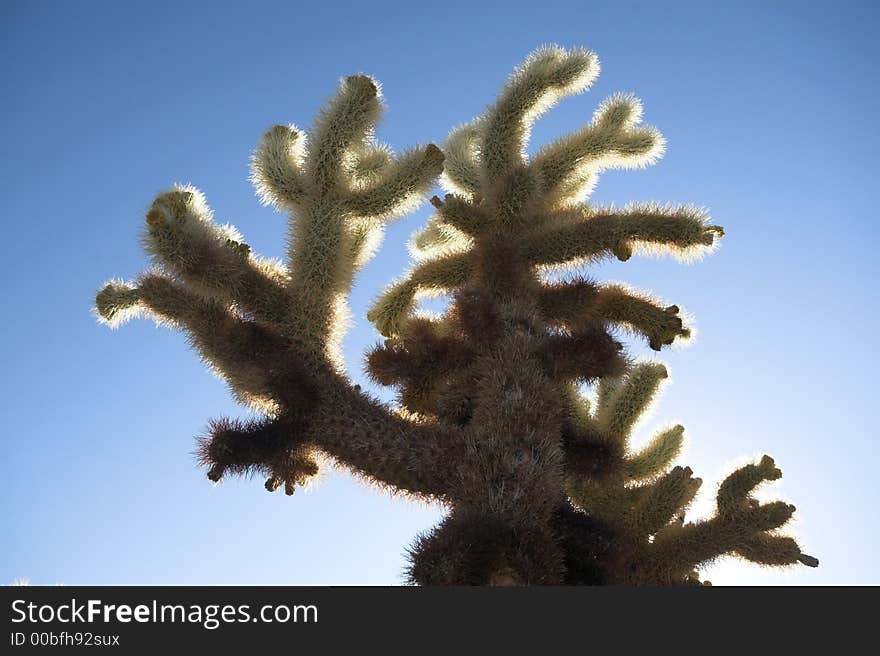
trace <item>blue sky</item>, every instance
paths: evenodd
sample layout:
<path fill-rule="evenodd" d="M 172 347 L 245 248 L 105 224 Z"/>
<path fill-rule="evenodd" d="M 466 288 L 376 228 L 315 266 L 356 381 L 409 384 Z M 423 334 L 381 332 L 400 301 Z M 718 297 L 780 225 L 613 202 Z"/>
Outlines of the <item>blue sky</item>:
<path fill-rule="evenodd" d="M 708 573 L 715 583 L 879 583 L 876 382 L 878 322 L 875 193 L 880 132 L 876 126 L 879 7 L 873 2 L 701 2 L 371 3 L 19 2 L 0 3 L 0 61 L 4 254 L 2 265 L 2 458 L 6 470 L 0 482 L 0 583 L 27 576 L 36 584 L 400 583 L 406 545 L 440 518 L 440 509 L 389 497 L 335 472 L 312 492 L 269 495 L 257 479 L 211 485 L 193 463 L 193 439 L 214 416 L 242 414 L 220 381 L 206 372 L 181 336 L 141 320 L 112 333 L 89 314 L 94 292 L 109 276 L 132 277 L 147 264 L 136 235 L 154 194 L 174 181 L 190 182 L 204 190 L 219 219 L 235 223 L 258 253 L 281 257 L 286 219 L 259 205 L 247 179 L 247 157 L 263 130 L 276 123 L 307 125 L 340 76 L 362 71 L 380 78 L 389 107 L 379 137 L 396 147 L 443 139 L 450 128 L 479 114 L 520 59 L 542 43 L 589 47 L 599 54 L 604 72 L 588 94 L 564 101 L 535 127 L 535 145 L 582 125 L 602 99 L 614 91 L 633 91 L 644 100 L 646 121 L 660 128 L 668 140 L 667 155 L 650 170 L 605 173 L 593 198 L 600 202 L 656 200 L 703 204 L 728 233 L 715 255 L 688 268 L 670 260 L 636 260 L 604 266 L 591 273 L 651 290 L 694 313 L 700 336 L 689 348 L 660 353 L 673 378 L 645 431 L 674 419 L 686 424 L 690 442 L 683 460 L 705 479 L 702 509 L 710 506 L 714 485 L 738 458 L 770 453 L 786 474 L 768 493 L 797 503 L 797 535 L 822 566 L 774 572 L 723 560 Z M 424 208 L 390 228 L 380 255 L 360 275 L 351 301 L 356 320 L 344 346 L 352 377 L 364 385 L 360 354 L 379 338 L 363 316 L 373 296 L 408 265 L 404 241 L 429 215 Z"/>

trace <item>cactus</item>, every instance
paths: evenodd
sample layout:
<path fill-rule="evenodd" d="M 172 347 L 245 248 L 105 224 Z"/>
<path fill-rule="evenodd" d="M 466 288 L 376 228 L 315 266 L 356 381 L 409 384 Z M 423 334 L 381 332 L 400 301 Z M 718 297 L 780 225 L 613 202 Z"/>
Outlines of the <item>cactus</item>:
<path fill-rule="evenodd" d="M 193 187 L 177 186 L 159 195 L 147 213 L 143 242 L 153 267 L 131 283 L 112 280 L 96 295 L 97 314 L 112 327 L 141 314 L 184 331 L 205 362 L 226 381 L 237 399 L 259 413 L 251 420 L 217 419 L 199 443 L 199 457 L 213 482 L 235 474 L 262 472 L 269 492 L 283 487 L 288 495 L 317 475 L 328 460 L 376 486 L 444 504 L 449 513 L 437 527 L 416 539 L 409 552 L 408 578 L 416 584 L 615 584 L 682 585 L 699 583 L 699 568 L 720 555 L 733 554 L 766 565 L 818 564 L 791 539 L 776 533 L 795 509 L 781 502 L 761 504 L 749 496 L 754 487 L 781 474 L 769 457 L 732 473 L 719 488 L 717 516 L 699 523 L 684 523 L 684 514 L 700 485 L 689 468 L 672 466 L 682 447 L 684 427 L 669 426 L 637 453 L 628 448 L 630 433 L 668 375 L 662 364 L 631 361 L 617 337 L 620 330 L 644 339 L 655 351 L 691 336 L 678 307 L 619 284 L 601 284 L 578 275 L 549 277 L 613 256 L 623 261 L 644 252 L 694 259 L 712 250 L 724 233 L 697 207 L 636 204 L 617 209 L 586 204 L 602 169 L 644 167 L 661 156 L 665 142 L 655 129 L 641 125 L 642 106 L 632 95 L 614 95 L 599 106 L 590 124 L 526 157 L 531 124 L 560 98 L 585 90 L 599 73 L 598 59 L 589 51 L 546 47 L 534 52 L 508 80 L 495 103 L 474 121 L 452 131 L 442 150 L 431 144 L 396 154 L 372 136 L 383 106 L 378 83 L 364 75 L 345 78 L 308 132 L 283 124 L 267 131 L 251 159 L 252 178 L 260 200 L 290 214 L 286 261 L 259 258 L 232 226 L 215 224 L 203 195 Z M 438 176 L 448 195 L 430 199 L 437 212 L 410 242 L 416 265 L 379 295 L 368 315 L 385 339 L 365 357 L 373 381 L 396 388 L 399 402 L 394 408 L 372 398 L 346 378 L 339 351 L 353 276 L 375 252 L 386 224 L 424 200 Z M 432 293 L 448 294 L 452 301 L 440 317 L 419 312 L 418 299 Z M 595 408 L 580 391 L 585 383 L 597 387 Z"/>

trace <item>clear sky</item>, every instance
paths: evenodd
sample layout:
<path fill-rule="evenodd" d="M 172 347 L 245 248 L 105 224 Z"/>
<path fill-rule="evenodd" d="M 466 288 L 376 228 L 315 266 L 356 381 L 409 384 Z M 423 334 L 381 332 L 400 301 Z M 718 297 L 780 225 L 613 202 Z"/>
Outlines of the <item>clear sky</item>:
<path fill-rule="evenodd" d="M 219 219 L 235 223 L 258 253 L 281 257 L 286 219 L 259 205 L 247 179 L 247 156 L 264 130 L 275 123 L 306 125 L 343 75 L 364 71 L 381 79 L 388 108 L 379 137 L 396 147 L 443 139 L 450 128 L 482 112 L 512 68 L 535 47 L 549 42 L 594 49 L 602 62 L 602 75 L 589 93 L 563 102 L 536 126 L 536 145 L 582 125 L 602 99 L 614 91 L 633 91 L 644 100 L 646 121 L 660 128 L 668 140 L 667 156 L 649 170 L 605 173 L 593 198 L 600 202 L 657 200 L 703 204 L 728 231 L 722 249 L 689 268 L 670 260 L 630 260 L 591 273 L 650 289 L 695 315 L 699 336 L 689 348 L 662 353 L 673 379 L 646 429 L 678 419 L 688 427 L 689 444 L 683 460 L 705 479 L 702 508 L 709 508 L 717 481 L 739 457 L 772 454 L 786 475 L 770 492 L 797 503 L 797 535 L 822 566 L 778 573 L 723 560 L 708 575 L 716 583 L 880 583 L 876 408 L 878 313 L 876 231 L 878 59 L 876 45 L 880 14 L 875 2 L 457 2 L 47 2 L 3 0 L 0 4 L 0 108 L 2 209 L 2 395 L 0 505 L 0 583 L 27 576 L 34 584 L 400 583 L 406 545 L 438 520 L 442 510 L 389 497 L 335 472 L 311 492 L 269 495 L 258 480 L 233 480 L 214 487 L 193 463 L 194 438 L 213 416 L 242 414 L 220 381 L 206 372 L 181 335 L 136 321 L 115 332 L 97 324 L 89 311 L 95 290 L 109 277 L 133 277 L 147 264 L 136 237 L 153 194 L 174 182 L 190 182 L 204 190 Z M 429 215 L 424 208 L 390 228 L 382 250 L 360 275 L 351 301 L 356 320 L 344 347 L 352 377 L 364 385 L 360 354 L 379 337 L 363 316 L 374 294 L 407 267 L 406 239 Z"/>

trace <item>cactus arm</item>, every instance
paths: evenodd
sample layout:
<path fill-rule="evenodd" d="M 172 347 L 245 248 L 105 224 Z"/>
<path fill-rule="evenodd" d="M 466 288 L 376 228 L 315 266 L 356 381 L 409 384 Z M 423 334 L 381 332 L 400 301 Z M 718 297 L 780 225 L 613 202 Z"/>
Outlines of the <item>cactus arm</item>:
<path fill-rule="evenodd" d="M 668 376 L 666 367 L 658 363 L 643 363 L 632 370 L 622 383 L 615 388 L 613 392 L 604 396 L 596 411 L 596 419 L 601 430 L 613 439 L 625 444 L 635 424 L 656 396 L 661 384 Z"/>
<path fill-rule="evenodd" d="M 426 262 L 413 269 L 408 276 L 388 287 L 374 304 L 367 315 L 383 335 L 390 336 L 398 333 L 402 323 L 413 309 L 418 292 L 442 292 L 465 284 L 471 275 L 474 263 L 470 252 L 452 254 Z"/>
<path fill-rule="evenodd" d="M 303 168 L 311 193 L 318 197 L 333 196 L 345 182 L 345 170 L 344 163 L 347 153 L 352 147 L 359 148 L 371 136 L 370 132 L 377 124 L 382 111 L 382 100 L 378 83 L 367 75 L 353 75 L 342 80 L 335 96 L 328 101 L 319 114 L 312 129 L 309 152 L 305 155 Z"/>
<path fill-rule="evenodd" d="M 288 494 L 317 473 L 321 454 L 330 456 L 341 466 L 383 488 L 403 492 L 426 499 L 446 500 L 453 477 L 453 453 L 460 448 L 456 432 L 428 423 L 419 423 L 402 419 L 374 400 L 347 386 L 318 385 L 313 403 L 296 415 L 286 414 L 248 422 L 221 420 L 212 422 L 209 434 L 200 440 L 199 454 L 202 464 L 208 467 L 208 477 L 216 482 L 227 475 L 246 475 L 255 471 L 267 475 L 266 488 L 272 492 L 283 483 Z"/>
<path fill-rule="evenodd" d="M 652 477 L 663 471 L 681 454 L 684 438 L 684 427 L 679 424 L 658 433 L 643 449 L 627 458 L 625 466 L 626 476 L 631 479 L 638 480 Z"/>
<path fill-rule="evenodd" d="M 661 254 L 670 254 L 681 259 L 693 259 L 712 249 L 718 237 L 723 236 L 723 230 L 717 226 L 709 225 L 707 216 L 701 211 L 688 206 L 670 207 L 642 204 L 629 206 L 621 210 L 604 209 L 576 210 L 581 215 L 573 220 L 571 216 L 561 217 L 560 225 L 549 224 L 547 228 L 532 235 L 528 247 L 528 256 L 535 265 L 560 266 L 594 262 L 612 255 L 623 261 L 629 259 L 635 250 Z"/>
<path fill-rule="evenodd" d="M 293 300 L 286 288 L 286 272 L 282 266 L 255 256 L 232 226 L 219 226 L 212 221 L 211 212 L 201 192 L 192 187 L 177 186 L 170 190 L 159 194 L 146 215 L 146 228 L 143 238 L 144 247 L 152 256 L 155 266 L 179 279 L 194 291 L 228 305 L 234 304 L 276 328 L 286 320 L 287 310 Z"/>
<path fill-rule="evenodd" d="M 443 147 L 445 158 L 444 171 L 441 177 L 441 182 L 444 188 L 451 193 L 457 193 L 467 197 L 472 197 L 480 192 L 482 187 L 481 178 L 481 164 L 479 150 L 485 120 L 481 118 L 459 127 L 451 131 Z"/>
<path fill-rule="evenodd" d="M 664 304 L 647 294 L 619 284 L 609 284 L 597 285 L 582 278 L 559 283 L 544 283 L 539 291 L 539 300 L 544 317 L 550 324 L 571 330 L 596 321 L 614 324 L 645 338 L 652 349 L 657 350 L 678 340 L 687 340 L 691 335 L 691 330 L 684 325 L 678 306 Z"/>
<path fill-rule="evenodd" d="M 344 384 L 337 384 L 322 390 L 321 409 L 316 413 L 309 427 L 308 438 L 340 464 L 385 489 L 395 489 L 415 495 L 442 500 L 448 499 L 458 463 L 457 455 L 464 447 L 460 431 L 431 422 L 402 417 L 356 389 Z"/>
<path fill-rule="evenodd" d="M 646 339 L 653 350 L 659 350 L 664 346 L 672 344 L 676 340 L 687 340 L 691 335 L 690 329 L 684 325 L 677 306 L 661 304 L 648 295 L 621 285 L 603 285 L 598 292 L 594 308 L 590 308 L 590 314 L 595 314 L 600 319 L 623 327 L 633 333 L 641 335 Z"/>
<path fill-rule="evenodd" d="M 209 468 L 207 475 L 210 480 L 217 482 L 230 474 L 243 476 L 256 472 L 268 476 L 264 485 L 268 491 L 274 491 L 283 485 L 287 495 L 293 494 L 297 485 L 305 485 L 309 479 L 317 474 L 319 469 L 313 446 L 302 440 L 297 425 L 282 418 L 266 418 L 244 421 L 224 418 L 210 422 L 208 435 L 199 439 L 198 457 L 201 464 Z"/>
<path fill-rule="evenodd" d="M 582 91 L 589 86 L 598 74 L 598 61 L 594 53 L 584 50 L 565 51 L 560 48 L 549 47 L 540 49 L 528 58 L 507 82 L 496 102 L 487 112 L 481 150 L 485 177 L 490 180 L 500 177 L 522 162 L 532 123 L 561 97 Z"/>
<path fill-rule="evenodd" d="M 637 98 L 624 94 L 616 94 L 603 102 L 597 110 L 591 123 L 577 131 L 553 142 L 541 149 L 530 163 L 530 167 L 540 174 L 543 193 L 555 203 L 563 202 L 568 205 L 582 201 L 586 190 L 595 183 L 595 175 L 605 168 L 636 168 L 650 165 L 662 156 L 665 143 L 661 135 L 656 129 L 639 125 L 643 108 Z"/>
<path fill-rule="evenodd" d="M 781 501 L 762 504 L 748 495 L 752 489 L 763 480 L 776 480 L 781 474 L 770 457 L 765 456 L 758 465 L 747 465 L 728 476 L 718 490 L 718 515 L 706 521 L 669 527 L 659 532 L 644 556 L 654 563 L 653 567 L 668 572 L 692 569 L 725 554 L 734 553 L 760 564 L 787 565 L 799 563 L 812 567 L 818 566 L 818 560 L 802 552 L 795 539 L 773 533 L 788 522 L 795 510 L 794 506 Z"/>
<path fill-rule="evenodd" d="M 403 154 L 400 158 L 387 163 L 378 174 L 375 182 L 367 187 L 350 192 L 345 199 L 345 208 L 356 215 L 386 221 L 410 210 L 431 187 L 443 168 L 443 153 L 433 144 Z"/>
<path fill-rule="evenodd" d="M 666 474 L 640 491 L 639 500 L 629 512 L 624 515 L 627 532 L 632 536 L 643 539 L 655 533 L 670 523 L 676 515 L 682 514 L 693 499 L 702 483 L 701 479 L 692 477 L 692 470 L 688 467 L 675 467 Z"/>
<path fill-rule="evenodd" d="M 237 398 L 243 402 L 258 408 L 273 407 L 272 394 L 268 378 L 272 362 L 284 356 L 286 345 L 282 337 L 264 325 L 235 316 L 224 304 L 191 291 L 188 287 L 163 275 L 147 273 L 132 283 L 110 282 L 99 292 L 96 302 L 98 312 L 102 319 L 114 326 L 140 314 L 146 314 L 159 322 L 184 331 L 192 345 L 211 369 L 227 382 Z"/>
<path fill-rule="evenodd" d="M 251 158 L 251 180 L 255 187 L 259 198 L 266 205 L 273 205 L 290 211 L 305 201 L 307 191 L 302 169 L 306 148 L 306 136 L 293 125 L 276 125 L 265 133 Z"/>

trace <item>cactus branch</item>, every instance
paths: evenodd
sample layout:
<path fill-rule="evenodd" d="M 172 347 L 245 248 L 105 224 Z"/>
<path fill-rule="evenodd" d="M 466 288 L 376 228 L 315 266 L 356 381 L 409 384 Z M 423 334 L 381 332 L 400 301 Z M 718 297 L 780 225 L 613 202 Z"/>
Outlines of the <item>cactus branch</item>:
<path fill-rule="evenodd" d="M 607 99 L 598 109 L 591 123 L 573 134 L 564 137 L 543 148 L 529 165 L 538 172 L 543 183 L 543 192 L 556 202 L 564 201 L 568 204 L 584 201 L 585 193 L 595 184 L 594 176 L 603 169 L 614 168 L 636 168 L 651 165 L 662 155 L 665 143 L 660 133 L 653 128 L 639 126 L 642 110 L 640 101 L 630 95 L 618 94 Z"/>
<path fill-rule="evenodd" d="M 434 144 L 405 154 L 399 159 L 388 163 L 381 171 L 376 182 L 365 188 L 352 191 L 345 201 L 346 209 L 356 215 L 385 221 L 408 211 L 414 204 L 418 204 L 423 196 L 433 185 L 443 166 L 443 154 Z"/>
<path fill-rule="evenodd" d="M 540 49 L 530 56 L 510 78 L 493 106 L 488 110 L 483 137 L 482 155 L 485 176 L 490 179 L 502 176 L 513 167 L 523 162 L 523 156 L 532 123 L 561 97 L 582 91 L 592 83 L 598 73 L 598 61 L 594 53 L 584 50 L 566 51 L 560 48 L 549 47 Z"/>
<path fill-rule="evenodd" d="M 306 137 L 294 125 L 277 125 L 266 132 L 251 158 L 251 179 L 262 202 L 267 205 L 271 205 L 291 211 L 305 200 L 307 191 L 302 171 L 303 161 L 306 150 Z"/>
<path fill-rule="evenodd" d="M 723 229 L 709 224 L 705 213 L 690 207 L 669 207 L 642 204 L 629 206 L 620 211 L 609 209 L 577 210 L 577 214 L 567 214 L 559 217 L 559 226 L 550 222 L 546 229 L 535 234 L 528 245 L 528 256 L 534 264 L 557 266 L 594 262 L 612 255 L 622 261 L 628 260 L 635 251 L 673 255 L 681 259 L 694 259 L 712 248 L 719 237 L 723 236 Z"/>

